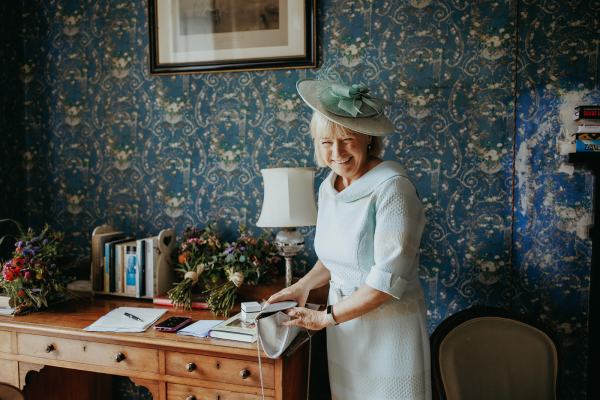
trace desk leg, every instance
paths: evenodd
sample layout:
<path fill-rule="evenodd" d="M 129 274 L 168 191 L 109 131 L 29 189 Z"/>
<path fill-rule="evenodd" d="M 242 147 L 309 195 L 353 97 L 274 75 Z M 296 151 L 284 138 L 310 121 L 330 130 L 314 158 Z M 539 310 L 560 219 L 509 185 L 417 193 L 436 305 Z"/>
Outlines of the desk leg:
<path fill-rule="evenodd" d="M 19 385 L 18 362 L 16 361 L 0 359 L 0 382 L 7 383 L 14 386 L 18 387 Z"/>
<path fill-rule="evenodd" d="M 19 386 L 21 390 L 23 390 L 26 384 L 26 378 L 28 373 L 32 371 L 39 373 L 45 365 L 31 364 L 32 363 L 19 362 L 19 368 L 18 366 L 19 376 Z"/>

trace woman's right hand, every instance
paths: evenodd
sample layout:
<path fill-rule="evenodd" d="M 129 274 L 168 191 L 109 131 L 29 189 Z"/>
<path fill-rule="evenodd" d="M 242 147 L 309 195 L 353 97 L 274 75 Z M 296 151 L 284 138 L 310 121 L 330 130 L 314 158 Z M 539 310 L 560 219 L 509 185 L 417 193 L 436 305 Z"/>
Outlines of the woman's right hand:
<path fill-rule="evenodd" d="M 306 289 L 303 285 L 299 285 L 297 283 L 283 289 L 269 297 L 266 303 L 267 304 L 275 303 L 285 301 L 296 301 L 299 307 L 304 307 L 306 303 L 310 290 L 311 289 Z"/>

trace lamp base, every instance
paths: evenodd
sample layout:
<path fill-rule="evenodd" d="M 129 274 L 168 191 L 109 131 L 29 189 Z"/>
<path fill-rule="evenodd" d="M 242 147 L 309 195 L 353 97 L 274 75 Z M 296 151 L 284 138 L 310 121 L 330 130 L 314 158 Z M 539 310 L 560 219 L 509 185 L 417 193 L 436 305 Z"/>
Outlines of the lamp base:
<path fill-rule="evenodd" d="M 294 228 L 287 228 L 278 232 L 275 239 L 275 243 L 279 250 L 279 253 L 286 259 L 286 287 L 289 287 L 292 283 L 292 258 L 300 252 L 304 247 L 304 237 Z"/>

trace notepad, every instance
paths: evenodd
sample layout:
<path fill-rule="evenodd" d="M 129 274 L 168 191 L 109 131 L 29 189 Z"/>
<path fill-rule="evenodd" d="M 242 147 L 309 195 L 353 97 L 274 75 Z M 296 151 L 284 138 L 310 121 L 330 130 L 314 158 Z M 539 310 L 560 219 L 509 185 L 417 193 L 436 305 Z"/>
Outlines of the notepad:
<path fill-rule="evenodd" d="M 210 329 L 224 321 L 222 320 L 200 320 L 179 330 L 177 334 L 186 336 L 190 336 L 202 338 L 208 336 Z"/>
<path fill-rule="evenodd" d="M 108 332 L 128 332 L 132 333 L 145 331 L 157 321 L 167 310 L 163 309 L 132 307 L 120 307 L 111 311 L 100 318 L 90 325 L 83 329 L 87 331 Z M 131 318 L 125 315 L 126 313 L 138 317 L 142 321 Z"/>

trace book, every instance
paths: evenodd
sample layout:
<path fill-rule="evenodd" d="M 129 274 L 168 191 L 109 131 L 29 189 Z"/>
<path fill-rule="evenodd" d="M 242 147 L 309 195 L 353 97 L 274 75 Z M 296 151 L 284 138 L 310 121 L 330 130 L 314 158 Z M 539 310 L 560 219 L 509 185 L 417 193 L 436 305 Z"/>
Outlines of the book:
<path fill-rule="evenodd" d="M 104 263 L 105 267 L 104 272 L 104 286 L 103 291 L 106 293 L 116 293 L 116 284 L 115 255 L 115 246 L 120 243 L 124 243 L 132 240 L 132 238 L 123 238 L 116 240 L 110 241 L 105 243 L 104 254 Z"/>
<path fill-rule="evenodd" d="M 137 289 L 140 284 L 138 280 L 139 274 L 138 272 L 139 268 L 139 264 L 137 259 L 136 242 L 134 241 L 125 243 L 125 251 L 123 255 L 123 263 L 124 289 L 124 293 L 132 296 L 136 296 L 138 290 Z"/>
<path fill-rule="evenodd" d="M 104 291 L 104 281 L 103 277 L 104 273 L 104 246 L 106 242 L 124 237 L 123 232 L 115 230 L 111 231 L 102 233 L 97 233 L 92 235 L 91 246 L 91 274 L 90 276 L 93 283 L 93 287 L 92 290 L 97 291 Z"/>
<path fill-rule="evenodd" d="M 600 119 L 600 105 L 583 105 L 575 107 L 575 111 L 573 116 L 575 121 L 582 119 L 589 119 L 596 120 Z"/>
<path fill-rule="evenodd" d="M 600 124 L 598 125 L 579 125 L 576 133 L 600 133 Z"/>
<path fill-rule="evenodd" d="M 148 238 L 142 239 L 145 243 L 144 247 L 145 251 L 144 261 L 145 289 L 145 298 L 152 298 L 158 295 L 157 267 L 160 254 L 158 247 L 158 236 L 154 236 Z"/>
<path fill-rule="evenodd" d="M 189 336 L 203 338 L 208 336 L 211 328 L 224 321 L 220 320 L 198 320 L 198 321 L 179 330 L 177 333 L 179 335 Z"/>
<path fill-rule="evenodd" d="M 600 152 L 600 140 L 576 140 L 576 152 Z"/>
<path fill-rule="evenodd" d="M 200 296 L 193 296 L 191 305 L 192 309 L 208 309 L 208 303 L 204 302 L 205 298 Z M 164 306 L 173 307 L 172 301 L 166 296 L 157 296 L 153 298 L 153 303 L 160 306 Z"/>
<path fill-rule="evenodd" d="M 247 323 L 241 320 L 241 313 L 237 313 L 237 314 L 214 327 L 209 332 L 209 336 L 213 338 L 224 339 L 252 343 L 257 340 L 257 332 L 255 323 Z"/>
<path fill-rule="evenodd" d="M 576 140 L 600 140 L 600 131 L 596 132 L 577 132 L 576 135 Z"/>
<path fill-rule="evenodd" d="M 136 252 L 138 267 L 136 270 L 136 292 L 135 294 L 138 299 L 146 295 L 146 239 L 138 239 L 136 242 Z"/>

